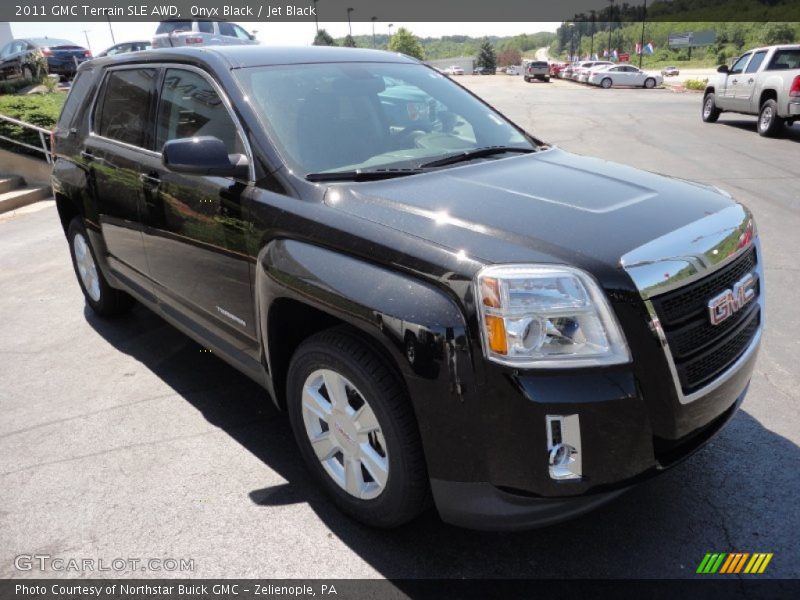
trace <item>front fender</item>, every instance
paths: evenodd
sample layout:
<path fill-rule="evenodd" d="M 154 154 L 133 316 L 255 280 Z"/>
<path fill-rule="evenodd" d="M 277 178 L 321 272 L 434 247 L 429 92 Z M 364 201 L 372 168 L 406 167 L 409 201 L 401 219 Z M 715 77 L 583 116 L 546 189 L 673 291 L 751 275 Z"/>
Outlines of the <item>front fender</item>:
<path fill-rule="evenodd" d="M 281 351 L 281 341 L 270 335 L 270 310 L 278 301 L 288 299 L 308 305 L 360 330 L 380 345 L 396 364 L 407 386 L 418 421 L 431 474 L 438 470 L 430 462 L 435 453 L 426 450 L 441 443 L 441 435 L 458 435 L 458 431 L 442 432 L 442 415 L 463 413 L 464 396 L 474 389 L 474 373 L 465 317 L 456 302 L 443 291 L 417 279 L 362 260 L 311 244 L 292 240 L 274 240 L 259 253 L 256 267 L 255 286 L 267 367 L 274 381 L 276 353 Z M 409 345 L 413 345 L 413 352 L 409 354 Z"/>

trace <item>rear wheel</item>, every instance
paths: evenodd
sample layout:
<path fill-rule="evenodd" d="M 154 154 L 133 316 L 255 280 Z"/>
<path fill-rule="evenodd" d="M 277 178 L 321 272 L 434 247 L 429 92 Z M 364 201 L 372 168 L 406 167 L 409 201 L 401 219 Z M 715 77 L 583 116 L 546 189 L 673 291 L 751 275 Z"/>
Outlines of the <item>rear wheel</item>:
<path fill-rule="evenodd" d="M 23 79 L 31 81 L 34 79 L 33 73 L 32 71 L 29 67 L 25 66 L 22 70 L 22 75 Z"/>
<path fill-rule="evenodd" d="M 652 89 L 655 87 L 656 83 L 655 79 L 651 78 L 647 78 L 644 83 L 644 87 L 647 89 Z"/>
<path fill-rule="evenodd" d="M 769 99 L 762 104 L 758 121 L 758 132 L 761 136 L 770 137 L 776 135 L 782 127 L 784 121 L 777 115 L 777 104 L 775 100 Z"/>
<path fill-rule="evenodd" d="M 96 256 L 87 233 L 80 217 L 76 217 L 72 220 L 68 229 L 68 237 L 74 269 L 86 301 L 95 313 L 101 316 L 115 316 L 129 311 L 135 303 L 134 299 L 128 294 L 109 285 L 97 263 Z"/>
<path fill-rule="evenodd" d="M 290 364 L 287 385 L 288 411 L 294 433 L 304 459 L 317 480 L 343 512 L 368 525 L 379 527 L 395 527 L 413 519 L 427 506 L 429 498 L 427 474 L 415 418 L 401 380 L 367 344 L 347 329 L 339 328 L 313 335 L 298 348 Z"/>
<path fill-rule="evenodd" d="M 715 100 L 715 96 L 713 92 L 709 92 L 704 99 L 702 113 L 702 121 L 709 123 L 713 123 L 717 121 L 722 111 L 716 106 Z"/>
<path fill-rule="evenodd" d="M 600 84 L 602 88 L 607 89 L 611 88 L 613 84 L 612 80 L 607 77 L 602 79 L 601 84 Z"/>

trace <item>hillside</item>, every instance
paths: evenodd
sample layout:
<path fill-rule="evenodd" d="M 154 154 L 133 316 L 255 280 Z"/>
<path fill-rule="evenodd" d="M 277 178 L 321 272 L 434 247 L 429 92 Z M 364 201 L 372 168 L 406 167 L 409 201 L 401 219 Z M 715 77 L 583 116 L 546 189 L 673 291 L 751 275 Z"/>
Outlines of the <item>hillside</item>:
<path fill-rule="evenodd" d="M 425 60 L 431 60 L 469 56 L 476 56 L 480 45 L 485 38 L 479 38 L 467 36 L 445 36 L 437 38 L 429 37 L 420 39 L 425 55 Z M 534 52 L 538 48 L 551 45 L 556 36 L 551 32 L 538 32 L 531 34 L 521 34 L 514 36 L 487 36 L 498 52 L 508 49 L 516 49 L 522 54 Z M 376 34 L 374 42 L 371 35 L 354 35 L 353 39 L 358 47 L 388 49 L 389 36 L 385 34 Z M 337 45 L 343 45 L 345 38 L 336 38 Z"/>

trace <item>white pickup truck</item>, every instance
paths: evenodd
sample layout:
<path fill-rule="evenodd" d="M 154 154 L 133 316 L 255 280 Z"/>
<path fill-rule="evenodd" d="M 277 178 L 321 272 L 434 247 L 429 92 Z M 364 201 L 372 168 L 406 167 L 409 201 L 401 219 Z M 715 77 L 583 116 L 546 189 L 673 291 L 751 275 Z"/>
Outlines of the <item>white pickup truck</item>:
<path fill-rule="evenodd" d="M 764 47 L 748 51 L 736 60 L 730 68 L 726 65 L 719 66 L 717 79 L 707 85 L 704 95 L 702 114 L 703 122 L 715 123 L 722 111 L 758 115 L 757 129 L 761 136 L 774 136 L 785 124 L 790 125 L 800 118 L 800 44 Z"/>

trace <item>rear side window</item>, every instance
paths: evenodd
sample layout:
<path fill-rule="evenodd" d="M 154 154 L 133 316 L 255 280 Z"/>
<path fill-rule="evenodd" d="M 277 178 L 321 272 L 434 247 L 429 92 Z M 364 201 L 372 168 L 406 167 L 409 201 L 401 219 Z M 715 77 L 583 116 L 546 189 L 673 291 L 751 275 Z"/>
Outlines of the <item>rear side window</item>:
<path fill-rule="evenodd" d="M 800 49 L 786 49 L 782 50 L 777 50 L 766 70 L 783 70 L 796 69 L 800 68 Z"/>
<path fill-rule="evenodd" d="M 154 83 L 156 73 L 155 69 L 127 69 L 110 72 L 107 76 L 102 99 L 95 116 L 95 131 L 98 135 L 136 146 L 144 147 L 146 130 L 148 126 L 148 115 L 152 100 Z"/>
<path fill-rule="evenodd" d="M 156 149 L 160 151 L 164 143 L 173 139 L 200 136 L 213 136 L 223 141 L 231 154 L 244 153 L 244 148 L 235 125 L 222 100 L 208 81 L 198 73 L 181 69 L 168 69 L 165 74 L 158 114 L 156 144 Z"/>
<path fill-rule="evenodd" d="M 157 26 L 156 34 L 170 33 L 177 31 L 192 31 L 192 21 L 163 21 Z"/>
<path fill-rule="evenodd" d="M 766 54 L 766 51 L 759 51 L 754 54 L 753 57 L 747 67 L 745 73 L 753 73 L 757 71 L 761 65 Z"/>
<path fill-rule="evenodd" d="M 63 106 L 58 122 L 59 125 L 65 128 L 70 128 L 78 108 L 85 102 L 87 92 L 90 86 L 92 78 L 92 71 L 81 71 L 72 82 L 68 96 Z"/>
<path fill-rule="evenodd" d="M 200 32 L 212 34 L 214 33 L 213 27 L 213 23 L 209 21 L 198 21 L 198 29 Z"/>

